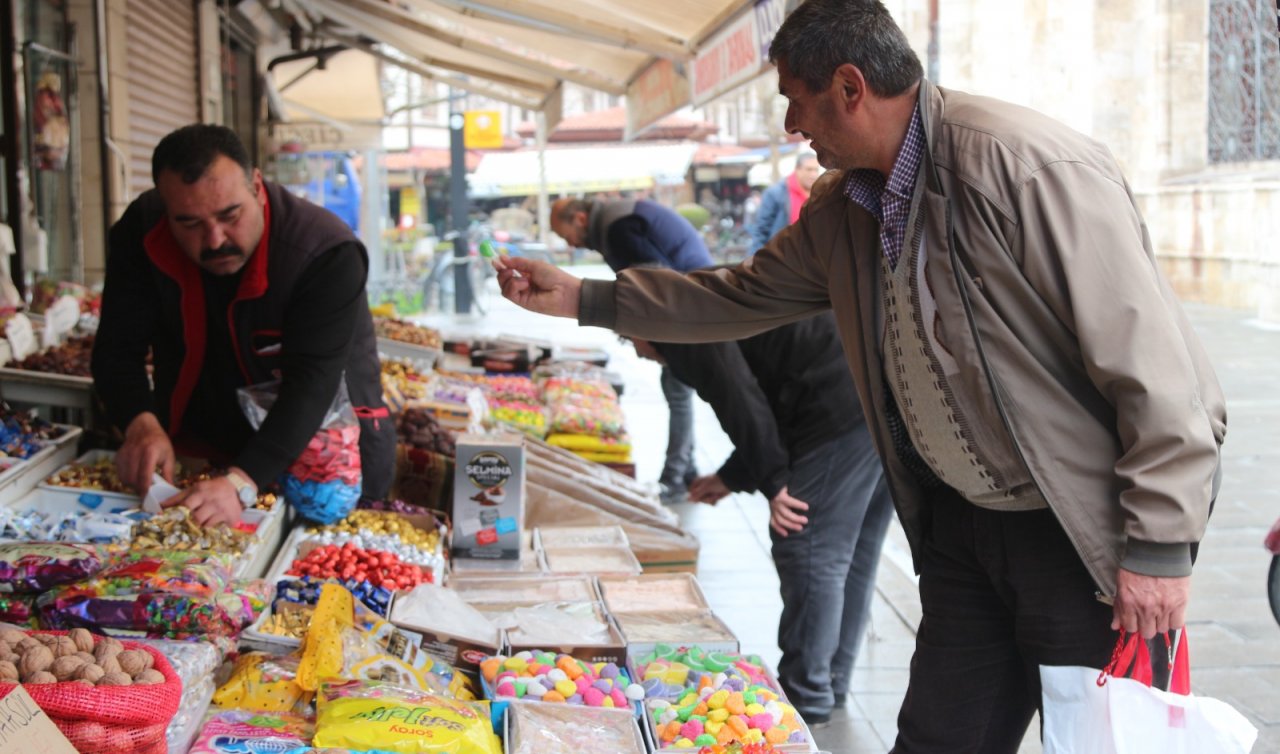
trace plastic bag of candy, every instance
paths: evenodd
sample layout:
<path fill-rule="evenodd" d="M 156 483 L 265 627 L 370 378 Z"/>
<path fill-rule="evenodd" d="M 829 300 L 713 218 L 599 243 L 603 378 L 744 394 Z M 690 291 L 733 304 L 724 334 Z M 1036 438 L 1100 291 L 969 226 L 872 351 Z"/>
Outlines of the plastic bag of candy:
<path fill-rule="evenodd" d="M 214 694 L 213 701 L 218 707 L 236 709 L 249 709 L 276 712 L 304 712 L 315 694 L 300 687 L 297 681 L 299 659 L 295 656 L 275 656 L 260 652 L 250 652 L 240 656 L 234 664 L 230 677 Z"/>
<path fill-rule="evenodd" d="M 101 568 L 101 561 L 93 549 L 70 544 L 56 543 L 19 543 L 0 544 L 0 590 L 9 593 L 40 593 L 57 586 L 82 580 L 96 573 Z"/>
<path fill-rule="evenodd" d="M 554 434 L 562 433 L 567 434 L 593 435 L 601 437 L 618 437 L 623 434 L 625 420 L 621 408 L 617 402 L 602 398 L 590 398 L 581 397 L 549 403 L 550 418 L 547 428 L 548 432 Z"/>
<path fill-rule="evenodd" d="M 333 523 L 347 516 L 356 507 L 362 488 L 361 460 L 359 444 L 360 428 L 343 379 L 320 428 L 280 480 L 284 498 L 303 517 L 322 524 Z M 241 408 L 255 430 L 260 427 L 278 394 L 280 383 L 276 381 L 238 389 Z"/>
<path fill-rule="evenodd" d="M 189 754 L 275 754 L 295 747 L 304 748 L 310 743 L 314 730 L 314 724 L 302 715 L 286 712 L 234 710 L 217 713 L 206 722 Z"/>
<path fill-rule="evenodd" d="M 507 743 L 507 754 L 643 754 L 645 747 L 631 710 L 599 707 L 587 707 L 529 702 L 513 702 L 508 709 L 511 736 Z"/>
<path fill-rule="evenodd" d="M 0 594 L 0 621 L 26 628 L 38 628 L 37 614 L 34 595 L 22 595 Z"/>
<path fill-rule="evenodd" d="M 488 702 L 463 701 L 381 682 L 349 681 L 323 684 L 317 696 L 317 723 L 313 746 L 318 747 L 345 747 L 361 751 L 374 750 L 407 754 L 502 754 L 502 746 L 491 725 Z"/>

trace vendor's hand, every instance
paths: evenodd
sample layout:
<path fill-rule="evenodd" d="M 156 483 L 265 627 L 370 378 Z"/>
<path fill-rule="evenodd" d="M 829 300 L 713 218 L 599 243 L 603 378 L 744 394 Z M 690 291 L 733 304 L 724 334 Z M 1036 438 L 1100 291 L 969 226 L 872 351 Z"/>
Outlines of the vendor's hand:
<path fill-rule="evenodd" d="M 151 487 L 153 475 L 158 468 L 164 480 L 173 483 L 176 459 L 171 441 L 155 415 L 149 412 L 144 412 L 135 417 L 126 428 L 124 442 L 115 457 L 116 468 L 121 481 L 137 490 L 144 497 Z"/>
<path fill-rule="evenodd" d="M 716 473 L 695 478 L 689 486 L 688 493 L 689 500 L 700 503 L 715 504 L 731 492 Z"/>
<path fill-rule="evenodd" d="M 1267 535 L 1264 542 L 1265 547 L 1274 555 L 1280 555 L 1280 519 L 1278 519 Z"/>
<path fill-rule="evenodd" d="M 163 509 L 182 504 L 191 510 L 191 519 L 201 526 L 208 527 L 224 524 L 233 526 L 240 522 L 243 509 L 234 484 L 223 475 L 199 482 L 160 504 Z"/>
<path fill-rule="evenodd" d="M 650 360 L 665 365 L 665 360 L 652 343 L 646 340 L 633 338 L 632 343 L 637 354 L 641 358 Z"/>
<path fill-rule="evenodd" d="M 1117 571 L 1117 592 L 1114 602 L 1114 616 L 1111 626 L 1113 630 L 1123 629 L 1127 632 L 1140 634 L 1144 639 L 1151 639 L 1157 634 L 1183 628 L 1185 624 L 1185 613 L 1190 594 L 1190 577 L 1157 577 L 1135 573 L 1122 568 Z"/>
<path fill-rule="evenodd" d="M 785 486 L 770 502 L 770 526 L 779 536 L 784 537 L 788 536 L 789 532 L 799 532 L 803 530 L 809 519 L 800 512 L 809 510 L 809 505 L 805 502 L 789 495 L 788 490 Z"/>
<path fill-rule="evenodd" d="M 579 279 L 546 262 L 519 257 L 498 256 L 491 261 L 498 274 L 498 280 L 504 297 L 526 309 L 539 313 L 576 319 L 579 312 L 579 298 L 582 284 Z"/>

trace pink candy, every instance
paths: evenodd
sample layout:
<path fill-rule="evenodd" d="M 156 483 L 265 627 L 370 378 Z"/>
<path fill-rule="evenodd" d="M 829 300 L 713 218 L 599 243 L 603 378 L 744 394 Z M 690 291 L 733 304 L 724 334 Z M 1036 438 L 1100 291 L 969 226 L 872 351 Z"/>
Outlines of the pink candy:
<path fill-rule="evenodd" d="M 598 689 L 589 687 L 582 692 L 583 701 L 589 706 L 596 707 L 602 706 L 605 695 Z"/>
<path fill-rule="evenodd" d="M 704 732 L 704 728 L 702 722 L 696 719 L 692 719 L 682 725 L 680 731 L 682 737 L 692 740 L 700 736 Z"/>
<path fill-rule="evenodd" d="M 748 727 L 763 731 L 767 731 L 774 726 L 774 722 L 772 716 L 768 713 L 760 713 L 750 717 L 748 723 Z"/>

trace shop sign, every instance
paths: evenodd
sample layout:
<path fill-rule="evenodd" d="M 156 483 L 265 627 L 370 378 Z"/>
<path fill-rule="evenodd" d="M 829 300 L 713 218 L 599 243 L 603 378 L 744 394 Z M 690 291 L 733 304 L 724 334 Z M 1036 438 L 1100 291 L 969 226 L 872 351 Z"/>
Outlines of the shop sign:
<path fill-rule="evenodd" d="M 270 124 L 270 137 L 277 150 L 287 144 L 294 144 L 302 147 L 296 151 L 311 152 L 358 151 L 381 148 L 381 126 L 352 126 L 344 128 L 332 124 L 319 122 L 291 122 Z"/>
<path fill-rule="evenodd" d="M 789 12 L 796 4 L 794 0 L 759 0 L 754 9 L 761 60 L 768 62 L 768 50 L 776 34 Z"/>
<path fill-rule="evenodd" d="M 470 149 L 494 149 L 503 147 L 503 140 L 500 113 L 496 111 L 465 111 L 463 131 L 465 148 Z"/>
<path fill-rule="evenodd" d="M 757 75 L 765 64 L 760 52 L 755 12 L 748 12 L 732 22 L 703 45 L 692 64 L 692 103 L 696 106 L 702 105 Z"/>
<path fill-rule="evenodd" d="M 624 141 L 631 141 L 643 131 L 670 113 L 688 104 L 690 100 L 690 90 L 689 81 L 684 72 L 684 66 L 675 64 L 670 59 L 660 58 L 650 65 L 635 78 L 626 90 L 626 121 Z"/>

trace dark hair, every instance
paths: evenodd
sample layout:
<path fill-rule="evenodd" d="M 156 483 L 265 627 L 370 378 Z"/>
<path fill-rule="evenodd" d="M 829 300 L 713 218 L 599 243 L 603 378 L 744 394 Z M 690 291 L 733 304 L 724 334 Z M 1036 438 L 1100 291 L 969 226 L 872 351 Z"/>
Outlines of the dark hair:
<path fill-rule="evenodd" d="M 247 179 L 252 177 L 253 166 L 245 147 L 235 132 L 224 126 L 208 124 L 191 124 L 178 129 L 165 136 L 155 148 L 152 158 L 152 181 L 157 183 L 161 172 L 170 171 L 178 173 L 185 184 L 193 184 L 202 177 L 218 156 L 225 156 L 239 164 L 244 171 Z"/>
<path fill-rule="evenodd" d="M 769 58 L 773 63 L 785 62 L 790 74 L 803 82 L 811 93 L 829 88 L 835 70 L 842 64 L 851 63 L 860 69 L 871 91 L 879 97 L 892 97 L 906 92 L 923 77 L 922 65 L 902 32 L 880 0 L 806 0 L 785 20 L 770 45 Z"/>
<path fill-rule="evenodd" d="M 555 219 L 561 222 L 572 222 L 575 215 L 579 212 L 583 212 L 590 214 L 592 207 L 592 202 L 581 199 L 574 199 L 565 203 L 556 214 Z"/>

